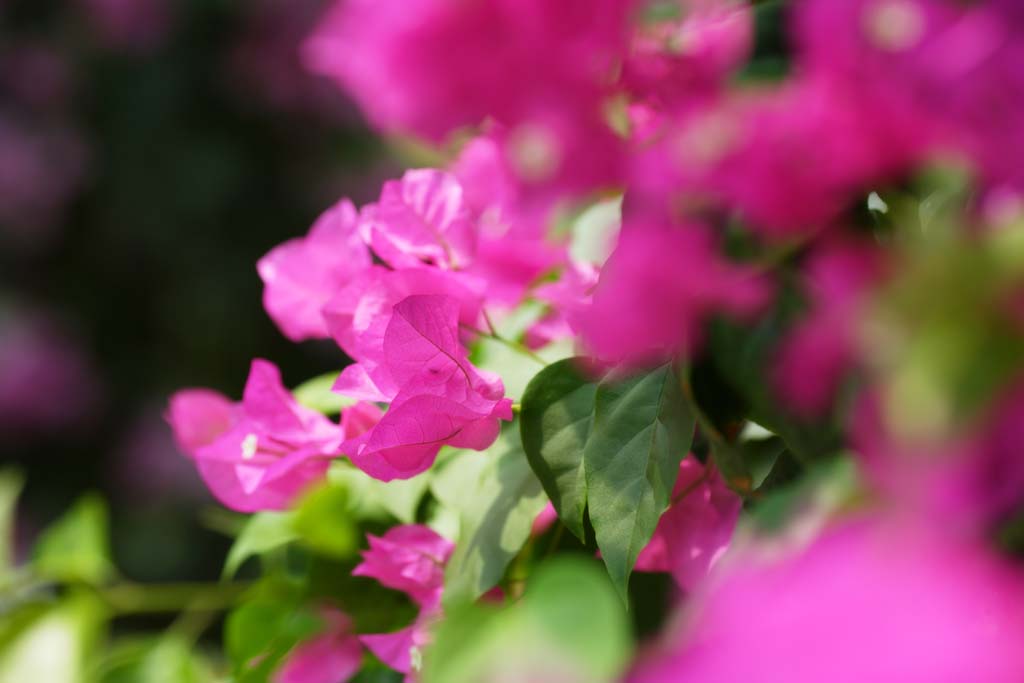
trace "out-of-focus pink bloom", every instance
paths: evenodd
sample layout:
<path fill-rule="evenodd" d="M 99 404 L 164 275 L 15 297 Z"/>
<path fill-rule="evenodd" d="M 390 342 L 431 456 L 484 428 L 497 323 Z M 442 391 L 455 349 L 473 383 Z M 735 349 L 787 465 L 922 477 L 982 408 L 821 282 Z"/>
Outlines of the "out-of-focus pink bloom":
<path fill-rule="evenodd" d="M 959 3 L 935 0 L 815 0 L 795 8 L 795 32 L 803 68 L 844 80 L 883 120 L 887 120 L 909 135 L 929 134 L 934 143 L 969 154 L 988 181 L 1024 187 L 1024 173 L 1014 161 L 1024 149 L 1024 41 L 1024 20 L 1013 2 Z"/>
<path fill-rule="evenodd" d="M 339 290 L 366 271 L 371 266 L 371 257 L 358 232 L 358 212 L 349 200 L 343 199 L 319 217 L 305 238 L 292 239 L 274 248 L 258 262 L 257 269 L 264 283 L 264 307 L 284 334 L 293 341 L 329 336 L 321 311 L 324 306 Z"/>
<path fill-rule="evenodd" d="M 781 86 L 695 101 L 672 113 L 671 124 L 656 144 L 637 155 L 630 173 L 639 193 L 662 198 L 669 204 L 722 206 L 740 212 L 751 229 L 771 239 L 789 239 L 813 233 L 827 226 L 856 200 L 861 200 L 872 184 L 890 180 L 907 170 L 925 152 L 928 128 L 903 130 L 893 120 L 877 112 L 842 81 L 821 73 L 794 77 Z"/>
<path fill-rule="evenodd" d="M 383 337 L 381 363 L 364 374 L 378 387 L 393 388 L 394 393 L 384 394 L 391 405 L 379 423 L 371 430 L 344 443 L 342 449 L 356 465 L 374 477 L 383 480 L 412 477 L 429 468 L 442 445 L 484 450 L 498 437 L 501 419 L 512 420 L 511 401 L 504 397 L 504 387 L 499 377 L 483 374 L 470 364 L 467 352 L 459 340 L 459 304 L 452 297 L 433 295 L 416 295 L 405 298 L 395 305 Z M 353 374 L 344 374 L 340 380 L 352 380 Z"/>
<path fill-rule="evenodd" d="M 809 290 L 810 314 L 791 331 L 780 349 L 774 374 L 774 381 L 784 399 L 796 410 L 808 416 L 820 415 L 828 409 L 844 376 L 856 359 L 856 338 L 860 308 L 869 289 L 879 285 L 885 270 L 882 254 L 877 248 L 865 243 L 835 242 L 820 246 L 812 256 L 805 273 Z"/>
<path fill-rule="evenodd" d="M 323 0 L 251 0 L 238 8 L 244 13 L 239 37 L 231 48 L 226 66 L 228 85 L 257 98 L 274 109 L 294 113 L 323 115 L 331 120 L 354 120 L 359 114 L 328 80 L 310 73 L 304 66 L 300 57 L 300 46 L 320 16 L 324 5 Z"/>
<path fill-rule="evenodd" d="M 581 318 L 591 301 L 591 294 L 598 281 L 598 270 L 587 263 L 572 262 L 566 267 L 558 281 L 541 285 L 535 288 L 532 293 L 534 298 L 549 305 L 551 310 L 527 330 L 524 341 L 529 348 L 540 348 L 554 341 L 574 336 L 581 327 Z"/>
<path fill-rule="evenodd" d="M 558 519 L 558 515 L 552 503 L 549 502 L 536 517 L 533 522 L 531 529 L 531 536 L 538 536 L 546 532 Z"/>
<path fill-rule="evenodd" d="M 325 474 L 330 458 L 339 456 L 339 447 L 345 439 L 357 436 L 380 413 L 375 407 L 359 404 L 344 411 L 341 424 L 336 424 L 317 412 L 299 405 L 282 384 L 278 368 L 266 361 L 254 359 L 241 403 L 233 406 L 226 398 L 207 390 L 184 390 L 173 396 L 167 417 L 179 443 L 194 460 L 208 488 L 226 506 L 242 512 L 286 508 L 298 494 Z"/>
<path fill-rule="evenodd" d="M 591 305 L 582 316 L 582 332 L 586 343 L 601 360 L 639 364 L 659 361 L 680 353 L 692 352 L 701 341 L 701 328 L 704 319 L 715 313 L 745 316 L 755 313 L 767 303 L 770 291 L 766 284 L 742 267 L 728 263 L 718 253 L 711 235 L 700 225 L 673 226 L 648 218 L 626 220 L 616 250 L 603 268 Z"/>
<path fill-rule="evenodd" d="M 579 111 L 599 109 L 603 82 L 625 45 L 632 0 L 570 0 L 554 3 L 543 0 L 498 0 L 458 2 L 443 0 L 348 0 L 337 2 L 305 45 L 305 57 L 309 68 L 334 78 L 357 100 L 373 124 L 386 131 L 405 130 L 438 140 L 456 128 L 480 124 L 490 115 L 507 124 L 516 124 L 534 116 L 539 105 Z"/>
<path fill-rule="evenodd" d="M 726 77 L 749 57 L 753 42 L 753 14 L 748 3 L 735 0 L 679 0 L 681 17 L 639 27 L 633 39 L 630 52 L 623 64 L 622 83 L 633 97 L 659 108 L 670 107 L 701 91 L 718 88 Z"/>
<path fill-rule="evenodd" d="M 274 683 L 346 683 L 358 672 L 362 664 L 362 645 L 354 633 L 351 621 L 344 613 L 332 608 L 324 608 L 319 612 L 325 626 L 319 634 L 298 644 L 288 655 L 283 664 L 273 676 Z"/>
<path fill-rule="evenodd" d="M 408 674 L 414 673 L 413 659 L 418 657 L 418 650 L 429 642 L 429 624 L 439 615 L 444 576 L 444 567 L 454 550 L 454 544 L 422 525 L 406 525 L 391 528 L 382 537 L 368 536 L 370 549 L 363 553 L 363 562 L 353 570 L 353 575 L 375 578 L 383 585 L 406 593 L 421 609 L 413 624 L 396 632 L 385 634 L 361 635 L 360 640 L 387 665 L 398 671 Z"/>
<path fill-rule="evenodd" d="M 59 110 L 67 104 L 72 91 L 72 79 L 68 62 L 54 47 L 42 43 L 10 41 L 0 48 L 0 86 L 8 92 L 19 105 L 38 111 L 50 111 Z"/>
<path fill-rule="evenodd" d="M 730 545 L 742 505 L 742 499 L 728 488 L 717 471 L 710 465 L 704 466 L 690 454 L 681 464 L 679 474 L 672 496 L 672 504 L 662 516 L 651 540 L 638 556 L 634 569 L 638 571 L 669 571 L 679 587 L 688 593 L 694 590 Z"/>
<path fill-rule="evenodd" d="M 0 182 L 0 226 L 11 232 L 13 237 L 31 241 L 38 238 L 56 223 L 62 210 L 79 189 L 86 169 L 87 151 L 76 132 L 70 129 L 29 126 L 11 118 L 0 115 Z"/>
<path fill-rule="evenodd" d="M 43 431 L 56 431 L 80 426 L 93 412 L 101 398 L 102 388 L 94 367 L 77 339 L 68 331 L 42 313 L 29 312 L 0 316 L 0 431 L 9 434 L 32 433 Z"/>
<path fill-rule="evenodd" d="M 170 31 L 172 20 L 171 5 L 165 0 L 80 0 L 101 39 L 113 48 L 137 51 L 148 51 L 159 47 Z"/>
<path fill-rule="evenodd" d="M 795 683 L 827 681 L 850 683 L 865 681 L 981 681 L 1009 683 L 1024 679 L 1024 657 L 1019 646 L 1024 634 L 1024 577 L 988 555 L 986 549 L 960 543 L 927 529 L 870 519 L 845 524 L 829 531 L 803 551 L 789 557 L 745 555 L 721 568 L 707 591 L 694 597 L 690 612 L 662 649 L 641 662 L 629 678 L 630 683 L 658 683 L 681 680 L 722 683 L 746 680 Z"/>
<path fill-rule="evenodd" d="M 851 427 L 853 444 L 873 482 L 895 502 L 933 520 L 944 529 L 955 529 L 971 532 L 1014 510 L 1024 498 L 1024 462 L 1019 455 L 1024 443 L 1024 383 L 1018 380 L 994 399 L 992 406 L 970 425 L 953 434 L 938 434 L 931 438 L 902 436 L 887 425 L 878 397 L 867 395 L 858 404 Z"/>
<path fill-rule="evenodd" d="M 456 269 L 464 267 L 472 261 L 475 253 L 477 230 L 463 198 L 462 187 L 452 174 L 432 169 L 407 170 L 402 179 L 384 183 L 378 203 L 363 208 L 360 228 L 365 240 L 378 256 L 394 268 L 415 267 L 427 263 L 446 269 Z"/>

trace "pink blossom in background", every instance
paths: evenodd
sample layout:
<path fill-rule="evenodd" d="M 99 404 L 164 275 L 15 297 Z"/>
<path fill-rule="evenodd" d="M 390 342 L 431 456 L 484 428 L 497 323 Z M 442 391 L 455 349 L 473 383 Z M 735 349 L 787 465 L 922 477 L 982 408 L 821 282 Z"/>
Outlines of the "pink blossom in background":
<path fill-rule="evenodd" d="M 272 363 L 258 359 L 253 361 L 241 403 L 233 406 L 225 398 L 207 390 L 183 390 L 172 397 L 167 417 L 179 443 L 194 460 L 208 488 L 227 507 L 243 512 L 285 508 L 307 487 L 324 476 L 331 458 L 338 456 L 341 443 L 369 426 L 376 408 L 357 404 L 343 412 L 341 425 L 336 424 L 317 412 L 299 405 L 281 383 L 280 373 Z"/>
<path fill-rule="evenodd" d="M 851 242 L 828 242 L 819 246 L 811 255 L 805 270 L 810 310 L 807 316 L 799 322 L 782 343 L 773 375 L 779 393 L 793 409 L 807 416 L 820 416 L 829 408 L 845 374 L 852 369 L 856 360 L 859 314 L 865 298 L 871 288 L 880 286 L 886 273 L 882 252 L 872 244 Z"/>
<path fill-rule="evenodd" d="M 57 225 L 66 206 L 81 188 L 88 163 L 88 151 L 75 130 L 59 126 L 46 126 L 41 123 L 29 123 L 30 117 L 24 120 L 0 114 L 0 191 L 0 226 L 5 234 L 0 235 L 14 242 L 31 244 L 45 242 Z"/>
<path fill-rule="evenodd" d="M 436 140 L 461 127 L 479 125 L 489 116 L 512 126 L 536 114 L 538 104 L 576 112 L 599 110 L 604 81 L 626 43 L 631 0 L 569 0 L 555 4 L 541 0 L 496 0 L 461 2 L 442 0 L 343 0 L 336 2 L 305 46 L 306 63 L 313 71 L 333 77 L 358 102 L 373 124 L 384 131 L 405 130 Z"/>
<path fill-rule="evenodd" d="M 587 263 L 573 262 L 566 267 L 557 281 L 539 285 L 532 292 L 533 298 L 549 305 L 550 311 L 527 330 L 524 341 L 529 348 L 538 349 L 556 340 L 574 337 L 581 326 L 581 319 L 591 302 L 591 294 L 598 281 L 599 274 L 596 268 Z"/>
<path fill-rule="evenodd" d="M 231 47 L 225 67 L 226 85 L 248 96 L 254 96 L 275 110 L 291 113 L 320 115 L 330 121 L 351 122 L 359 115 L 355 109 L 327 79 L 311 73 L 302 64 L 299 47 L 317 21 L 327 3 L 323 0 L 250 0 L 242 6 L 244 14 L 240 35 Z"/>
<path fill-rule="evenodd" d="M 1024 187 L 1024 176 L 1015 160 L 1024 149 L 1024 41 L 1021 30 L 1024 20 L 1013 2 L 958 3 L 936 0 L 815 0 L 801 4 L 795 14 L 794 31 L 804 67 L 842 80 L 857 93 L 857 99 L 875 108 L 877 115 L 908 134 L 929 135 L 936 147 L 946 151 L 955 150 L 971 158 L 985 179 L 996 184 L 1009 183 L 1019 188 Z"/>
<path fill-rule="evenodd" d="M 753 48 L 753 13 L 749 4 L 738 0 L 679 0 L 679 17 L 637 26 L 628 55 L 623 64 L 622 83 L 633 99 L 661 109 L 673 107 L 698 92 L 721 87 L 725 78 L 747 60 Z"/>
<path fill-rule="evenodd" d="M 293 341 L 330 336 L 320 311 L 337 291 L 367 271 L 371 264 L 371 257 L 358 232 L 359 219 L 357 210 L 349 200 L 343 199 L 320 216 L 305 238 L 296 238 L 274 248 L 258 262 L 257 269 L 264 283 L 264 307 L 283 333 Z"/>
<path fill-rule="evenodd" d="M 676 226 L 651 218 L 626 216 L 617 248 L 603 268 L 591 305 L 580 317 L 584 343 L 602 360 L 640 364 L 659 361 L 681 353 L 693 352 L 700 343 L 702 322 L 713 313 L 724 313 L 742 317 L 755 313 L 769 301 L 770 289 L 766 283 L 741 266 L 731 264 L 718 254 L 712 235 L 701 225 Z"/>
<path fill-rule="evenodd" d="M 68 104 L 73 88 L 73 78 L 68 60 L 58 47 L 43 42 L 10 40 L 0 47 L 0 86 L 22 107 L 39 112 L 62 111 Z"/>
<path fill-rule="evenodd" d="M 679 475 L 672 494 L 672 504 L 661 517 L 653 537 L 637 558 L 634 571 L 658 571 L 669 572 L 681 590 L 690 593 L 698 586 L 729 546 L 742 508 L 742 499 L 729 489 L 713 465 L 703 465 L 689 454 L 681 463 Z"/>
<path fill-rule="evenodd" d="M 628 680 L 632 683 L 662 683 L 679 680 L 730 683 L 743 680 L 792 683 L 813 682 L 860 683 L 864 681 L 924 683 L 974 681 L 1009 683 L 1024 680 L 1024 655 L 1020 647 L 1024 633 L 1024 576 L 989 555 L 986 549 L 950 539 L 909 523 L 871 518 L 845 523 L 827 531 L 807 548 L 783 555 L 778 548 L 734 558 L 705 590 L 696 594 L 673 634 L 643 658 Z"/>
<path fill-rule="evenodd" d="M 432 620 L 439 616 L 444 577 L 444 568 L 454 549 L 454 544 L 423 525 L 404 525 L 391 528 L 381 538 L 369 534 L 370 549 L 363 552 L 363 562 L 353 570 L 353 575 L 374 578 L 386 587 L 406 593 L 419 608 L 419 615 L 411 625 L 396 632 L 385 634 L 361 635 L 359 640 L 386 664 L 396 670 L 410 675 L 414 670 L 413 662 L 418 650 L 429 642 L 429 626 Z M 407 681 L 414 680 L 408 675 Z"/>
<path fill-rule="evenodd" d="M 1018 379 L 994 397 L 992 405 L 966 427 L 949 434 L 937 434 L 930 438 L 900 435 L 888 424 L 878 397 L 870 394 L 862 397 L 853 414 L 850 427 L 853 446 L 873 484 L 896 504 L 935 522 L 944 529 L 974 532 L 1016 509 L 1024 495 L 1024 463 L 1020 456 L 1020 447 L 1024 440 L 1024 382 Z"/>
<path fill-rule="evenodd" d="M 167 37 L 172 27 L 172 6 L 168 0 L 78 0 L 98 35 L 110 48 L 144 52 L 154 50 L 159 47 Z"/>
<path fill-rule="evenodd" d="M 484 450 L 498 437 L 501 419 L 512 420 L 511 400 L 504 398 L 504 387 L 499 377 L 483 373 L 470 364 L 467 352 L 459 340 L 459 303 L 450 297 L 437 295 L 415 295 L 404 299 L 395 305 L 383 337 L 381 363 L 373 368 L 374 385 L 394 388 L 382 397 L 392 405 L 374 428 L 344 443 L 342 449 L 360 469 L 379 479 L 409 478 L 429 468 L 442 445 Z M 355 374 L 346 369 L 339 381 L 351 380 Z"/>
<path fill-rule="evenodd" d="M 0 313 L 0 431 L 9 436 L 42 432 L 57 432 L 83 426 L 98 408 L 103 392 L 101 381 L 90 357 L 74 334 L 42 312 L 12 310 Z"/>
<path fill-rule="evenodd" d="M 287 656 L 283 664 L 273 675 L 273 683 L 346 683 L 358 672 L 362 664 L 362 645 L 353 630 L 353 626 L 348 616 L 336 609 L 325 607 L 319 612 L 325 626 L 320 633 L 298 644 Z"/>

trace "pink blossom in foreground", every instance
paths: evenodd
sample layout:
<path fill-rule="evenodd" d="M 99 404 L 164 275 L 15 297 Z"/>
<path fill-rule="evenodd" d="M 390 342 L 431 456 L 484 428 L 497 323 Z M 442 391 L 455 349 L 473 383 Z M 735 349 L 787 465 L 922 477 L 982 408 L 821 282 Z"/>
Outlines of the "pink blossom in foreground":
<path fill-rule="evenodd" d="M 453 175 L 433 169 L 407 170 L 402 179 L 385 182 L 378 202 L 363 209 L 360 228 L 366 241 L 377 255 L 394 268 L 415 267 L 427 262 L 447 270 L 463 267 L 472 261 L 475 252 L 476 226 L 464 201 L 462 187 Z"/>
<path fill-rule="evenodd" d="M 299 405 L 283 385 L 278 369 L 268 361 L 254 360 L 241 403 L 233 405 L 224 397 L 208 390 L 183 390 L 172 397 L 167 417 L 179 443 L 194 460 L 208 488 L 226 506 L 242 512 L 286 508 L 299 493 L 324 476 L 330 459 L 337 456 L 341 443 L 371 425 L 379 412 L 375 407 L 360 403 L 344 411 L 341 424 L 336 424 L 317 412 Z"/>
<path fill-rule="evenodd" d="M 851 428 L 853 445 L 873 483 L 897 504 L 933 520 L 943 528 L 972 532 L 1015 510 L 1024 496 L 1024 463 L 1019 455 L 1024 441 L 1024 384 L 1019 379 L 994 397 L 992 405 L 966 427 L 951 434 L 937 434 L 931 437 L 900 435 L 888 424 L 877 396 L 868 395 L 862 399 L 854 413 Z"/>
<path fill-rule="evenodd" d="M 470 364 L 467 352 L 459 340 L 459 305 L 451 296 L 418 295 L 405 298 L 395 305 L 383 337 L 381 363 L 373 370 L 382 385 L 396 388 L 388 397 L 390 408 L 374 428 L 344 444 L 342 449 L 360 469 L 381 480 L 412 477 L 430 467 L 442 445 L 484 450 L 498 437 L 501 419 L 512 420 L 511 401 L 504 397 L 504 388 L 500 378 L 482 373 Z"/>
<path fill-rule="evenodd" d="M 306 63 L 313 70 L 333 78 L 354 97 L 374 125 L 386 131 L 404 130 L 437 140 L 457 128 L 482 124 L 489 116 L 507 124 L 518 124 L 534 115 L 539 105 L 577 112 L 599 109 L 603 82 L 626 43 L 631 0 L 570 0 L 554 3 L 543 0 L 497 0 L 462 2 L 443 0 L 344 0 L 335 3 L 304 47 Z"/>
<path fill-rule="evenodd" d="M 696 595 L 684 620 L 659 650 L 644 658 L 629 678 L 630 683 L 662 683 L 679 680 L 724 683 L 745 680 L 786 683 L 937 682 L 979 681 L 1009 683 L 1024 679 L 1024 655 L 1020 647 L 1024 633 L 1024 576 L 989 556 L 985 549 L 952 541 L 920 527 L 868 519 L 833 528 L 807 548 L 789 557 L 748 555 L 726 565 L 706 592 Z"/>
<path fill-rule="evenodd" d="M 273 683 L 345 683 L 358 672 L 362 664 L 362 645 L 354 633 L 351 621 L 344 613 L 332 608 L 323 608 L 320 614 L 325 626 L 320 633 L 298 644 L 287 656 L 283 664 L 273 676 Z"/>
<path fill-rule="evenodd" d="M 770 292 L 764 283 L 742 267 L 728 263 L 717 252 L 712 236 L 700 225 L 672 226 L 648 218 L 626 219 L 617 248 L 604 267 L 590 307 L 582 316 L 582 333 L 586 344 L 600 359 L 635 364 L 654 362 L 681 353 L 692 352 L 701 342 L 702 322 L 714 312 L 745 316 L 755 313 L 767 302 Z"/>
<path fill-rule="evenodd" d="M 319 217 L 305 238 L 292 239 L 274 248 L 258 262 L 257 269 L 264 283 L 264 307 L 283 333 L 293 341 L 330 336 L 320 310 L 338 290 L 360 275 L 371 266 L 371 257 L 358 232 L 358 212 L 349 200 L 343 199 Z"/>
<path fill-rule="evenodd" d="M 331 335 L 339 345 L 356 363 L 345 368 L 334 388 L 338 392 L 357 398 L 388 403 L 400 389 L 386 367 L 384 344 L 385 335 L 397 304 L 410 296 L 434 295 L 446 297 L 457 303 L 459 323 L 472 328 L 478 326 L 485 284 L 477 278 L 461 273 L 430 268 L 415 268 L 393 271 L 374 266 L 336 294 L 322 311 Z"/>
<path fill-rule="evenodd" d="M 742 499 L 727 487 L 717 470 L 711 465 L 703 465 L 690 454 L 681 464 L 678 478 L 672 494 L 672 504 L 662 516 L 651 540 L 638 556 L 634 569 L 638 571 L 669 571 L 680 589 L 688 593 L 694 590 L 729 546 L 742 508 Z"/>
<path fill-rule="evenodd" d="M 360 640 L 387 665 L 403 673 L 412 674 L 421 648 L 429 642 L 429 626 L 432 620 L 439 616 L 444 577 L 444 567 L 454 550 L 454 544 L 422 525 L 405 525 L 391 528 L 382 537 L 368 536 L 370 549 L 363 552 L 363 562 L 353 570 L 353 575 L 371 577 L 388 587 L 406 593 L 419 608 L 419 614 L 411 626 L 392 633 L 360 636 Z M 413 680 L 410 675 L 406 680 Z"/>
<path fill-rule="evenodd" d="M 856 337 L 860 311 L 866 295 L 872 286 L 878 286 L 885 270 L 881 252 L 871 244 L 849 242 L 835 243 L 821 245 L 811 256 L 805 272 L 809 291 L 810 312 L 789 334 L 782 344 L 774 373 L 774 381 L 781 395 L 792 408 L 808 416 L 821 415 L 829 408 L 844 376 L 851 368 L 856 359 Z"/>

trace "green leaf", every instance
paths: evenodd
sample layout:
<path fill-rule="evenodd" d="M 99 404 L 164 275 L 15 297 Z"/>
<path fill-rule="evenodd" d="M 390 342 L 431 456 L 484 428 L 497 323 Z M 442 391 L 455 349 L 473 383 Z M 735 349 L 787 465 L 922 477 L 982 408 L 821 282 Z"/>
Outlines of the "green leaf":
<path fill-rule="evenodd" d="M 97 678 L 99 683 L 207 683 L 214 680 L 209 668 L 197 654 L 193 653 L 186 640 L 178 635 L 171 633 L 157 640 L 142 640 L 117 643 L 108 652 L 102 664 L 101 674 Z"/>
<path fill-rule="evenodd" d="M 622 380 L 606 380 L 597 388 L 593 428 L 585 448 L 584 458 L 590 518 L 594 527 L 597 543 L 616 589 L 626 600 L 628 580 L 637 556 L 652 536 L 661 515 L 669 504 L 681 461 L 689 451 L 694 433 L 695 419 L 681 390 L 679 377 L 669 364 L 652 372 Z"/>
<path fill-rule="evenodd" d="M 311 379 L 301 384 L 292 391 L 297 402 L 306 407 L 320 412 L 326 415 L 337 415 L 345 408 L 355 404 L 355 400 L 332 391 L 332 387 L 339 376 L 339 372 L 331 372 Z"/>
<path fill-rule="evenodd" d="M 262 595 L 232 611 L 227 618 L 225 626 L 225 646 L 237 683 L 267 683 L 270 675 L 279 665 L 287 653 L 300 641 L 318 632 L 322 626 L 319 619 L 301 606 L 293 596 L 269 594 Z"/>
<path fill-rule="evenodd" d="M 345 558 L 354 554 L 358 544 L 357 531 L 354 517 L 346 488 L 337 485 L 327 484 L 315 489 L 308 493 L 299 501 L 292 519 L 292 527 L 302 543 L 313 550 L 329 556 Z"/>
<path fill-rule="evenodd" d="M 98 585 L 113 576 L 115 572 L 111 558 L 108 531 L 108 511 L 104 502 L 97 494 L 87 494 L 78 500 L 66 514 L 42 533 L 34 549 L 33 565 L 37 573 L 44 577 L 60 581 L 79 581 Z"/>
<path fill-rule="evenodd" d="M 269 552 L 296 540 L 299 536 L 293 525 L 293 512 L 259 512 L 250 517 L 228 553 L 223 572 L 223 578 L 229 578 L 234 575 L 245 561 L 251 557 Z"/>
<path fill-rule="evenodd" d="M 617 680 L 629 660 L 631 647 L 630 632 L 625 612 L 608 581 L 591 561 L 578 558 L 559 558 L 540 567 L 534 576 L 523 599 L 504 609 L 478 604 L 452 611 L 440 625 L 432 645 L 424 653 L 423 683 L 475 683 L 492 680 L 527 681 L 557 681 L 561 683 L 610 683 Z"/>
<path fill-rule="evenodd" d="M 18 498 L 24 483 L 23 475 L 19 472 L 11 469 L 0 470 L 0 577 L 14 569 L 14 530 L 16 506 Z"/>
<path fill-rule="evenodd" d="M 502 379 L 505 389 L 505 396 L 515 401 L 521 400 L 530 381 L 544 366 L 536 359 L 498 340 L 483 337 L 474 345 L 473 364 L 480 368 L 498 374 Z M 549 364 L 570 357 L 573 351 L 571 339 L 549 344 L 535 353 Z"/>
<path fill-rule="evenodd" d="M 383 521 L 390 516 L 405 524 L 415 523 L 419 505 L 430 483 L 431 476 L 429 471 L 410 479 L 385 482 L 375 479 L 345 461 L 339 460 L 332 463 L 328 473 L 328 479 L 333 483 L 344 487 L 348 495 L 351 509 L 357 519 Z"/>
<path fill-rule="evenodd" d="M 561 519 L 568 529 L 583 541 L 585 535 L 583 519 L 587 498 L 587 485 L 584 464 L 584 448 L 591 430 L 597 384 L 578 371 L 580 359 L 567 359 L 553 364 L 541 371 L 530 383 L 523 397 L 520 419 L 522 443 L 530 465 L 545 489 Z"/>
<path fill-rule="evenodd" d="M 92 597 L 74 594 L 71 598 L 44 612 L 23 626 L 17 635 L 6 644 L 0 655 L 0 683 L 44 682 L 49 683 L 87 683 L 85 671 L 96 648 L 105 614 Z"/>
<path fill-rule="evenodd" d="M 459 512 L 459 533 L 456 548 L 446 568 L 444 598 L 446 606 L 474 600 L 499 583 L 509 563 L 519 552 L 529 537 L 533 522 L 547 501 L 543 488 L 531 469 L 521 446 L 514 437 L 516 432 L 514 424 L 485 454 L 462 452 L 435 477 L 432 489 L 443 504 Z"/>

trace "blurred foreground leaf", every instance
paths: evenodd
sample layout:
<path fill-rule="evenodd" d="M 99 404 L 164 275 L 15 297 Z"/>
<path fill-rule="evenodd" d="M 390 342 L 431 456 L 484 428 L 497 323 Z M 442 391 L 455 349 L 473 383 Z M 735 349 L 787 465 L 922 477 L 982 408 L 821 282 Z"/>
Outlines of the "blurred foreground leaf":
<path fill-rule="evenodd" d="M 40 576 L 60 581 L 78 581 L 94 584 L 102 583 L 112 577 L 115 572 L 110 553 L 108 511 L 105 503 L 97 494 L 87 494 L 78 500 L 68 512 L 43 532 L 34 548 L 33 567 Z"/>

